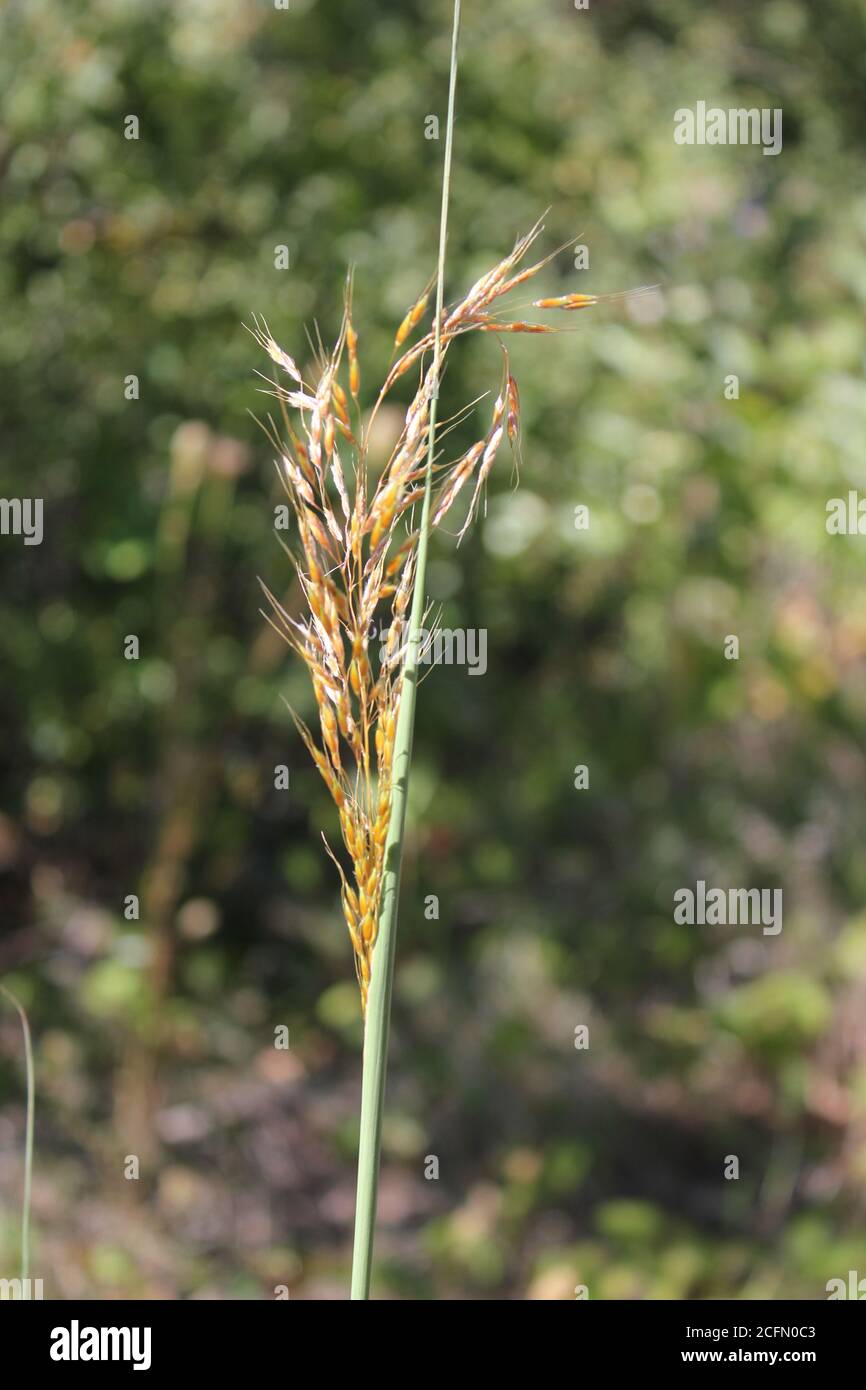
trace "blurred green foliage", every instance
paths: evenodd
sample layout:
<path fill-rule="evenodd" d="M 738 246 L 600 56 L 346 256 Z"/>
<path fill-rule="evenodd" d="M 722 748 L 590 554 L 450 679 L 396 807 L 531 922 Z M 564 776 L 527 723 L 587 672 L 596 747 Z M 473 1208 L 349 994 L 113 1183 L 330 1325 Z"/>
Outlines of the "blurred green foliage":
<path fill-rule="evenodd" d="M 448 283 L 467 287 L 549 206 L 544 250 L 579 234 L 590 268 L 563 253 L 545 275 L 549 294 L 661 284 L 660 296 L 600 306 L 555 338 L 508 341 L 523 400 L 524 464 L 518 490 L 498 464 L 485 518 L 462 547 L 437 537 L 430 589 L 447 625 L 488 628 L 487 676 L 442 666 L 422 686 L 396 983 L 378 1291 L 411 1297 L 597 1298 L 823 1297 L 826 1280 L 862 1266 L 866 1220 L 866 861 L 864 854 L 866 607 L 860 538 L 826 534 L 825 502 L 866 484 L 866 195 L 861 188 L 866 17 L 856 0 L 704 6 L 681 0 L 471 4 L 464 25 Z M 335 334 L 347 264 L 354 265 L 365 389 L 382 377 L 396 324 L 433 269 L 441 145 L 424 139 L 425 116 L 444 110 L 448 4 L 293 0 L 287 13 L 253 0 L 29 0 L 4 10 L 0 358 L 4 495 L 45 498 L 45 542 L 37 549 L 2 537 L 1 964 L 32 1014 L 39 1074 L 35 1266 L 53 1297 L 132 1296 L 325 1297 L 346 1292 L 361 1026 L 334 876 L 318 838 L 334 817 L 281 701 L 310 711 L 306 680 L 260 619 L 257 575 L 284 593 L 288 566 L 270 530 L 276 493 L 268 444 L 253 422 L 260 354 L 241 325 L 260 312 L 289 352 L 310 359 L 304 328 Z M 784 888 L 784 931 L 674 925 L 673 891 L 696 882 Z M 784 150 L 674 145 L 673 112 L 696 103 L 783 108 Z M 0 1264 L 14 1264 L 23 1111 L 14 1020 L 0 1024 Z M 456 349 L 442 394 L 450 412 L 498 383 L 499 353 L 489 338 Z M 274 791 L 273 768 L 291 766 L 291 792 Z M 122 1178 L 128 1154 L 141 1155 L 139 1182 Z M 123 660 L 126 635 L 139 635 L 141 659 Z M 291 1050 L 273 1049 L 277 1025 L 290 1026 Z M 426 895 L 439 895 L 440 920 L 424 919 Z M 439 1157 L 439 1181 L 424 1181 L 425 1156 Z M 290 270 L 274 270 L 275 246 L 289 247 Z M 590 507 L 590 529 L 574 528 L 575 506 Z M 590 767 L 590 788 L 574 790 L 577 764 Z"/>

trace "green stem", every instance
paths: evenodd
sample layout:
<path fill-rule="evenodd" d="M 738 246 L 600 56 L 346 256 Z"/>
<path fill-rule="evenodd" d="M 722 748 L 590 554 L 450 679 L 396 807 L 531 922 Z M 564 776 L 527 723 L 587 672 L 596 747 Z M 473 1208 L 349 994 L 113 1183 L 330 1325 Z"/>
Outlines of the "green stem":
<path fill-rule="evenodd" d="M 21 1278 L 23 1284 L 29 1277 L 30 1245 L 30 1220 L 35 1108 L 35 1075 L 30 1028 L 26 1012 L 12 993 L 0 983 L 0 991 L 9 1001 L 16 1010 L 20 1018 L 24 1041 L 27 1098 L 25 1142 L 25 1160 L 21 1231 Z"/>
<path fill-rule="evenodd" d="M 433 388 L 430 404 L 425 479 L 410 621 L 395 739 L 392 782 L 392 803 L 385 849 L 382 895 L 377 937 L 373 954 L 365 1023 L 356 1212 L 351 1292 L 352 1300 L 366 1300 L 369 1296 L 375 1223 L 398 904 L 418 678 L 420 634 L 425 607 L 426 575 L 441 352 L 441 330 L 444 300 L 444 275 L 456 87 L 461 0 L 455 0 L 452 35 L 447 123 L 442 188 L 432 374 Z"/>

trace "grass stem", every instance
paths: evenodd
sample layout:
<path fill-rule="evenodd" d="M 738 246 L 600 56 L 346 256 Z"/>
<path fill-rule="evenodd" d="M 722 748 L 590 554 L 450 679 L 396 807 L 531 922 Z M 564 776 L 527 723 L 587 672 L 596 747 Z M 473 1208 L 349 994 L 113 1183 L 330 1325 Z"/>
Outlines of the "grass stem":
<path fill-rule="evenodd" d="M 355 1231 L 351 1289 L 352 1300 L 365 1300 L 369 1297 L 376 1212 L 398 905 L 418 679 L 420 634 L 425 608 L 426 575 L 441 352 L 441 330 L 444 300 L 444 277 L 456 89 L 461 0 L 454 0 L 446 138 L 443 169 L 434 332 L 433 394 L 430 406 L 424 486 L 415 576 L 394 752 L 392 805 L 385 851 L 382 895 L 377 939 L 374 948 L 365 1023 Z"/>
<path fill-rule="evenodd" d="M 21 1279 L 24 1289 L 29 1276 L 30 1252 L 30 1221 L 34 1134 L 35 1094 L 35 1074 L 30 1027 L 26 1012 L 9 989 L 0 983 L 0 991 L 17 1011 L 22 1025 L 24 1044 L 27 1098 L 25 1138 L 25 1155 L 21 1229 Z"/>

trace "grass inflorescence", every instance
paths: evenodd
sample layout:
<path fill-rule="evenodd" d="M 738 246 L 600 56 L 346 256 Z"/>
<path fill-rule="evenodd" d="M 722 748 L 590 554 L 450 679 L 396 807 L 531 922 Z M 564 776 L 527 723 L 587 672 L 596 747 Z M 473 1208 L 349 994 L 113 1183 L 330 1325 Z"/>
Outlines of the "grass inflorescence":
<path fill-rule="evenodd" d="M 353 318 L 351 280 L 347 284 L 341 330 L 331 351 L 320 350 L 314 381 L 306 382 L 294 359 L 278 345 L 264 321 L 256 320 L 251 330 L 279 372 L 266 387 L 281 405 L 282 431 L 271 421 L 278 473 L 296 518 L 298 546 L 289 550 L 305 602 L 305 612 L 295 617 L 265 585 L 270 621 L 304 661 L 311 677 L 318 713 L 318 736 L 295 714 L 296 725 L 337 807 L 343 842 L 352 866 L 349 874 L 333 856 L 341 877 L 342 906 L 354 953 L 363 1008 L 368 995 L 381 898 L 384 852 L 391 812 L 394 747 L 420 530 L 414 518 L 423 496 L 433 401 L 449 348 L 456 339 L 471 332 L 522 333 L 554 331 L 547 325 L 510 320 L 499 312 L 501 299 L 536 274 L 550 258 L 519 268 L 543 228 L 540 221 L 454 305 L 443 309 L 440 321 L 418 332 L 430 315 L 430 288 L 409 307 L 395 335 L 394 358 L 365 421 L 362 416 L 358 329 Z M 438 453 L 432 464 L 431 527 L 440 526 L 463 491 L 471 486 L 471 502 L 459 533 L 461 539 L 476 513 L 481 494 L 504 440 L 519 449 L 520 398 L 503 343 L 501 379 L 486 428 L 469 448 L 453 459 Z M 398 381 L 414 370 L 418 380 L 398 438 L 382 468 L 374 471 L 369 462 L 371 427 L 380 408 Z M 594 304 L 595 296 L 580 295 L 539 307 L 580 308 Z M 388 632 L 379 654 L 374 649 L 378 632 Z"/>

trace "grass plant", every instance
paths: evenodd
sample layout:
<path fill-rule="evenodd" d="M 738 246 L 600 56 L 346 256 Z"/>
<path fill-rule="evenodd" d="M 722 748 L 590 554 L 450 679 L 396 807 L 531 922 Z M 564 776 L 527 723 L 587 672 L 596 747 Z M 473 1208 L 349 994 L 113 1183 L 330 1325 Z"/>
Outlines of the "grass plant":
<path fill-rule="evenodd" d="M 546 334 L 557 330 L 548 324 L 505 318 L 501 300 L 535 276 L 552 256 L 525 267 L 522 262 L 543 229 L 540 221 L 454 304 L 445 304 L 445 260 L 455 113 L 461 4 L 454 5 L 437 270 L 429 285 L 408 309 L 396 332 L 391 364 L 366 416 L 362 408 L 359 335 L 353 315 L 351 275 L 347 281 L 342 322 L 334 348 L 319 347 L 314 380 L 308 382 L 293 358 L 277 344 L 264 320 L 256 318 L 251 330 L 277 371 L 264 389 L 278 400 L 282 424 L 270 417 L 266 427 L 276 453 L 276 467 L 297 522 L 297 546 L 286 549 L 295 567 L 304 610 L 296 617 L 266 585 L 267 618 L 307 666 L 316 698 L 318 735 L 292 710 L 297 728 L 336 805 L 349 869 L 325 842 L 340 877 L 342 908 L 351 942 L 365 1023 L 352 1299 L 367 1299 L 370 1288 L 397 914 L 426 592 L 428 540 L 471 484 L 470 503 L 458 536 L 461 540 L 476 513 L 488 477 L 505 439 L 519 457 L 520 401 L 504 338 L 512 334 Z M 486 427 L 467 450 L 450 459 L 437 431 L 439 388 L 450 345 L 473 331 L 499 337 L 502 363 L 500 383 Z M 382 469 L 374 470 L 370 460 L 370 433 L 383 402 L 409 372 L 418 381 L 398 437 Z M 579 310 L 598 302 L 596 296 L 573 294 L 533 302 L 539 309 Z M 387 636 L 377 657 L 372 637 L 387 617 Z"/>

